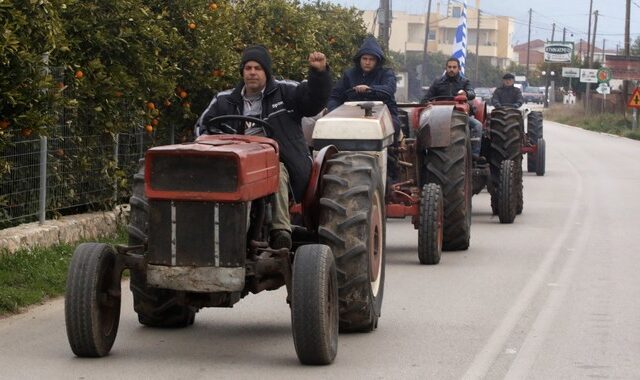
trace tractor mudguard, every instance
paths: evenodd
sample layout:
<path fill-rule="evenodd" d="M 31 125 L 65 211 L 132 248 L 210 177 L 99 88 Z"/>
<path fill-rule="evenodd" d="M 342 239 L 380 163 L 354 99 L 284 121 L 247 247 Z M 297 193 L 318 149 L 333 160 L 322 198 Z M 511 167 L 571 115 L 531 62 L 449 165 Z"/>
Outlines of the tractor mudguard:
<path fill-rule="evenodd" d="M 422 147 L 429 148 L 445 147 L 450 145 L 451 137 L 451 122 L 454 109 L 453 105 L 437 105 L 423 109 L 419 119 L 419 125 L 417 133 L 417 140 Z"/>

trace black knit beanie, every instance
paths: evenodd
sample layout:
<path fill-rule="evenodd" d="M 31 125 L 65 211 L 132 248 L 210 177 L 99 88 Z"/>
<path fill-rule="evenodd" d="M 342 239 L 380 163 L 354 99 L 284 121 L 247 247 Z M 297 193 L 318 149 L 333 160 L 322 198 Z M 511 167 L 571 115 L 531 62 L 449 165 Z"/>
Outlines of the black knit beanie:
<path fill-rule="evenodd" d="M 267 78 L 271 78 L 271 70 L 272 62 L 271 57 L 268 51 L 264 46 L 260 45 L 254 45 L 246 47 L 243 51 L 241 60 L 240 71 L 242 76 L 244 65 L 249 61 L 254 61 L 259 63 L 262 67 L 266 74 Z"/>

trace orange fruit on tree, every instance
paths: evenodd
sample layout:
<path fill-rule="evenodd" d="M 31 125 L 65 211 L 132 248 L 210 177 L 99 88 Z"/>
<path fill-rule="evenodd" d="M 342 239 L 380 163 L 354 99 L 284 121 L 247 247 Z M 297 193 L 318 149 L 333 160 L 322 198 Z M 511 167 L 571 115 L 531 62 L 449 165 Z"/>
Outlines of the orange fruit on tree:
<path fill-rule="evenodd" d="M 150 110 L 154 110 L 156 107 L 154 103 L 152 102 L 148 102 L 146 105 L 147 109 Z"/>
<path fill-rule="evenodd" d="M 159 120 L 156 118 L 155 118 L 151 120 L 151 125 L 153 126 L 157 126 L 159 124 Z"/>
<path fill-rule="evenodd" d="M 78 79 L 82 79 L 84 76 L 84 74 L 82 70 L 77 70 L 74 75 L 74 77 Z"/>
<path fill-rule="evenodd" d="M 189 108 L 191 107 L 191 103 L 189 102 L 185 102 L 182 104 L 184 108 Z"/>
<path fill-rule="evenodd" d="M 22 137 L 27 137 L 31 136 L 32 133 L 32 129 L 30 128 L 23 128 L 20 133 Z"/>
<path fill-rule="evenodd" d="M 145 128 L 146 132 L 150 134 L 152 133 L 154 128 L 153 127 L 153 126 L 149 124 L 145 126 Z"/>
<path fill-rule="evenodd" d="M 2 130 L 7 129 L 10 125 L 10 124 L 9 120 L 5 119 L 1 120 L 0 121 L 0 129 Z"/>
<path fill-rule="evenodd" d="M 197 29 L 195 28 L 197 27 L 196 23 L 192 22 L 188 24 L 188 28 L 191 30 Z"/>
<path fill-rule="evenodd" d="M 119 91 L 117 91 L 114 93 L 116 97 L 121 97 L 123 96 L 123 92 Z"/>
<path fill-rule="evenodd" d="M 188 95 L 188 93 L 186 91 L 182 90 L 181 92 L 180 90 L 179 96 L 180 98 L 185 99 Z"/>
<path fill-rule="evenodd" d="M 213 2 L 209 4 L 209 9 L 213 11 L 215 11 L 218 7 L 218 5 L 214 2 Z"/>

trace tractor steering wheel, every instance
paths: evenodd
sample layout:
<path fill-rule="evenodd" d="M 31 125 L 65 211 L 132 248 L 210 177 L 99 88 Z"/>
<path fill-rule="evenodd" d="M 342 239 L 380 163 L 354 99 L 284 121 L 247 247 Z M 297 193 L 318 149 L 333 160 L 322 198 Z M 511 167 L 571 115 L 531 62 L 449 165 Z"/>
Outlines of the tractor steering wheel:
<path fill-rule="evenodd" d="M 270 125 L 267 121 L 253 117 L 249 116 L 239 115 L 223 115 L 212 118 L 208 121 L 206 127 L 206 131 L 210 134 L 218 134 L 211 128 L 217 125 L 217 128 L 224 133 L 231 134 L 237 134 L 244 135 L 246 128 L 246 122 L 253 123 L 262 126 L 265 131 L 270 131 Z M 241 128 L 240 132 L 236 130 L 228 124 L 224 123 L 226 121 L 240 121 Z"/>

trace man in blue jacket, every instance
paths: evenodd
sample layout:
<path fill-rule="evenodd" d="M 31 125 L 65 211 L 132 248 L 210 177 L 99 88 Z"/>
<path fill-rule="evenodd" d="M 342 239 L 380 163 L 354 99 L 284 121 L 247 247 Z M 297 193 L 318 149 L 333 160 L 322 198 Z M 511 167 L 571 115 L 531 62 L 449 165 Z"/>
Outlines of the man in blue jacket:
<path fill-rule="evenodd" d="M 382 101 L 389 109 L 394 129 L 394 146 L 398 143 L 400 136 L 400 121 L 398 115 L 398 109 L 395 98 L 396 86 L 396 76 L 392 69 L 383 67 L 385 57 L 382 49 L 374 36 L 367 36 L 354 58 L 354 66 L 346 70 L 336 84 L 331 92 L 327 106 L 329 112 L 348 101 Z M 397 169 L 395 152 L 390 149 L 388 159 L 388 176 L 394 180 L 397 176 Z"/>
<path fill-rule="evenodd" d="M 392 69 L 383 67 L 385 57 L 382 49 L 374 37 L 369 35 L 364 41 L 354 58 L 354 67 L 347 69 L 331 91 L 327 107 L 330 112 L 347 101 L 382 101 L 390 111 L 397 139 L 400 129 L 400 122 L 398 116 L 398 110 L 395 98 L 396 86 L 396 76 Z"/>

